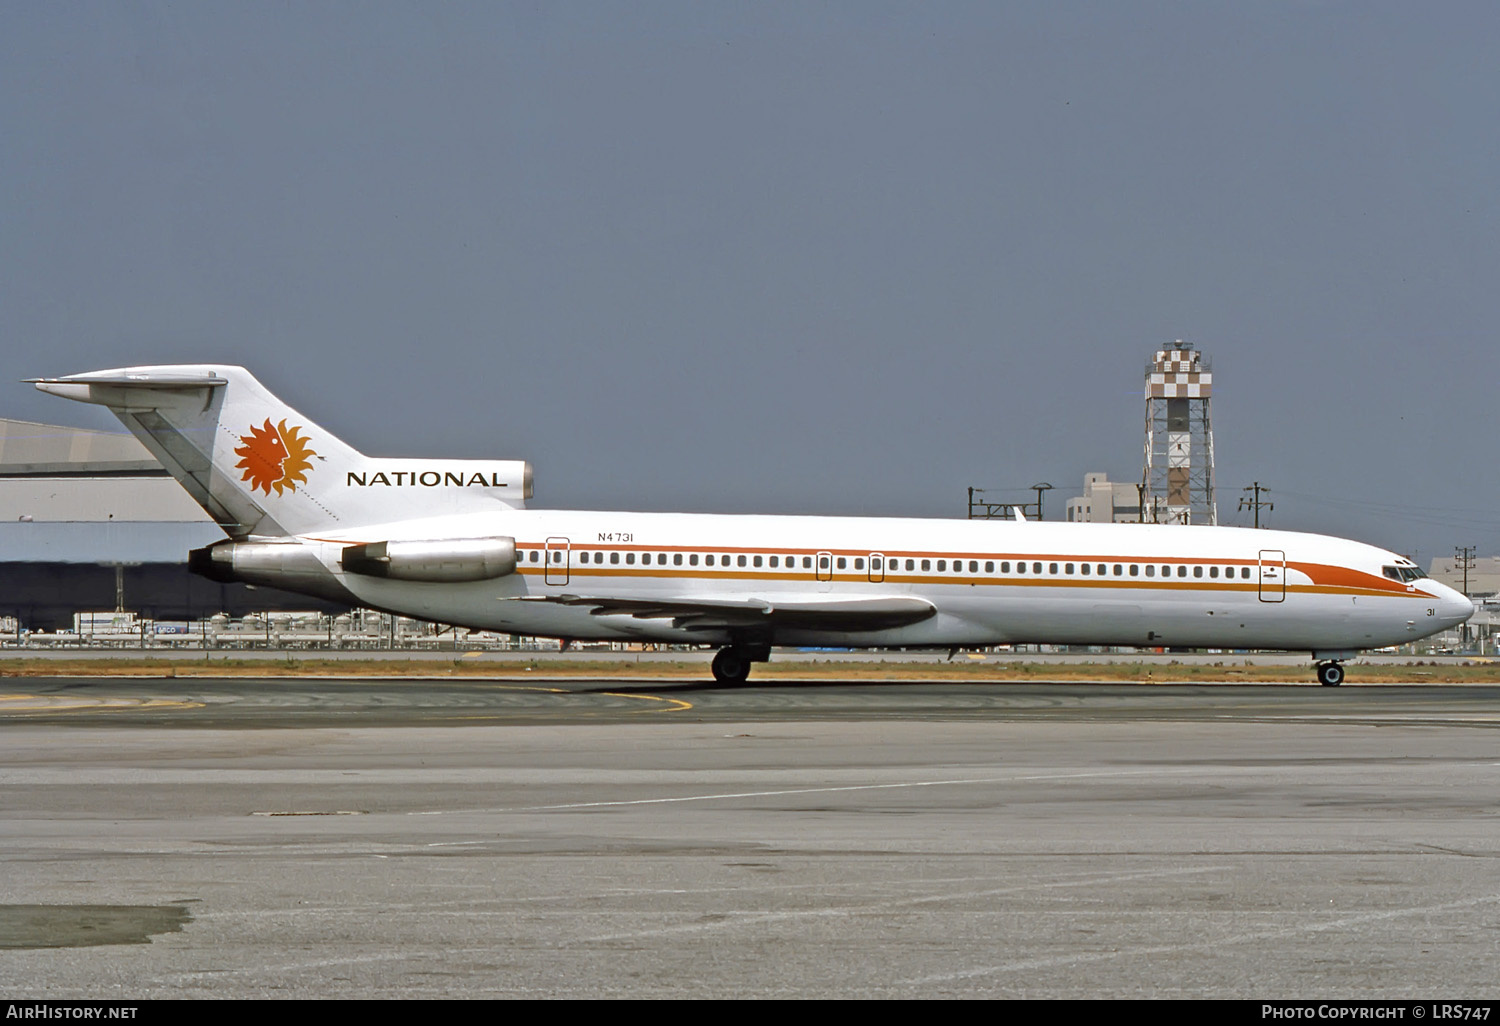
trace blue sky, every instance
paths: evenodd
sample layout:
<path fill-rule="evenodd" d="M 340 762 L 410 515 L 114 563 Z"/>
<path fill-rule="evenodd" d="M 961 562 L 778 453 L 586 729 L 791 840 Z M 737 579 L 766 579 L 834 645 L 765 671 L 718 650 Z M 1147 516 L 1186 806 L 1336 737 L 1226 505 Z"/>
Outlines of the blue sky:
<path fill-rule="evenodd" d="M 535 463 L 538 506 L 961 516 L 968 485 L 1019 498 L 1047 479 L 1058 510 L 1089 470 L 1140 479 L 1144 364 L 1158 346 L 1188 338 L 1212 358 L 1221 520 L 1233 523 L 1240 488 L 1256 480 L 1273 488 L 1273 526 L 1350 535 L 1429 559 L 1465 544 L 1500 553 L 1498 385 L 1500 6 L 1477 3 L 527 3 L 0 3 L 0 332 L 11 380 L 145 362 L 240 362 L 309 417 L 371 454 L 524 458 Z M 103 427 L 105 419 L 13 385 L 4 388 L 0 415 Z"/>

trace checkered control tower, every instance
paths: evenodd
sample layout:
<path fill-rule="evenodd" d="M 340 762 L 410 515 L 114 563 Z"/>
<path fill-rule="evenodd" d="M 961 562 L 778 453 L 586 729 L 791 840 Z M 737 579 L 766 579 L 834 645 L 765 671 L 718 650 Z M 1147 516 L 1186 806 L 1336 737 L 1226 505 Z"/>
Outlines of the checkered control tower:
<path fill-rule="evenodd" d="M 1147 365 L 1145 379 L 1145 460 L 1142 489 L 1142 522 L 1216 525 L 1213 438 L 1211 424 L 1212 375 L 1210 362 L 1190 343 L 1178 340 L 1171 347 L 1159 350 Z"/>

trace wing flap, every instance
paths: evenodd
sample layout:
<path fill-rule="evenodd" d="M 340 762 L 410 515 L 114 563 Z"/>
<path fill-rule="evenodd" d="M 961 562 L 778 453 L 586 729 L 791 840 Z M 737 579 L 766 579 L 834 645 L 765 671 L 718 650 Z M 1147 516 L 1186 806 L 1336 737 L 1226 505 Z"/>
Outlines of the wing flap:
<path fill-rule="evenodd" d="M 709 630 L 735 627 L 754 627 L 810 630 L 875 631 L 910 625 L 933 616 L 937 609 L 927 600 L 906 596 L 835 598 L 811 600 L 724 599 L 702 598 L 666 600 L 568 595 L 527 597 L 531 600 L 553 601 L 564 605 L 589 607 L 593 616 L 630 616 L 637 619 L 673 619 L 675 628 Z"/>

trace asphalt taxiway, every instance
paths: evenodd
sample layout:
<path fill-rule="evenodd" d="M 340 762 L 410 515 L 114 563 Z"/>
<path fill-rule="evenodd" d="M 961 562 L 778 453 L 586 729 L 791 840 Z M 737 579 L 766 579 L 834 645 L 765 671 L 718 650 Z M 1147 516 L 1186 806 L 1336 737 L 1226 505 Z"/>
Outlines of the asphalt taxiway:
<path fill-rule="evenodd" d="M 649 681 L 9 678 L 0 687 L 0 992 L 8 998 L 597 996 L 602 997 L 929 997 L 934 996 L 1494 999 L 1500 941 L 1500 686 L 1318 686 L 782 683 L 731 688 Z"/>

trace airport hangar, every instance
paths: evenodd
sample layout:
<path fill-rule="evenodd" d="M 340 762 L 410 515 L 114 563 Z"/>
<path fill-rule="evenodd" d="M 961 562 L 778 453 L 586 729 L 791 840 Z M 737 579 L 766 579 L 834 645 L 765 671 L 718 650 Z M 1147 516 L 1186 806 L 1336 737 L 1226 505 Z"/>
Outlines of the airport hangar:
<path fill-rule="evenodd" d="M 187 553 L 225 536 L 143 445 L 130 435 L 0 418 L 0 618 L 16 618 L 18 630 L 37 631 L 72 629 L 77 612 L 124 610 L 155 620 L 194 620 L 222 613 L 240 617 L 246 613 L 285 610 L 343 612 L 348 608 L 275 589 L 214 582 L 188 572 Z"/>

